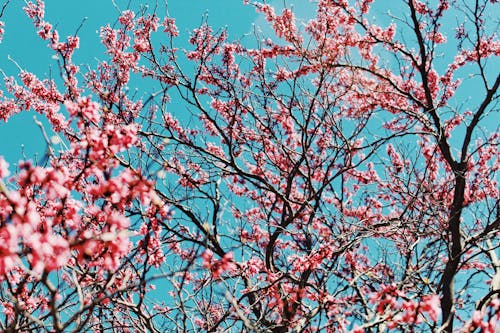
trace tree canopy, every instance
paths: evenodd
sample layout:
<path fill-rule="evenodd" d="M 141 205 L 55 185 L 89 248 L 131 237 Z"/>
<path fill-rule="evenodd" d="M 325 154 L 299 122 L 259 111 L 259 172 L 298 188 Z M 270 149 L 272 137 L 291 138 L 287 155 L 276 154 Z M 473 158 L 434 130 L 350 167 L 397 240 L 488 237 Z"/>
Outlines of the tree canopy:
<path fill-rule="evenodd" d="M 0 158 L 0 329 L 5 332 L 364 332 L 496 332 L 500 318 L 500 232 L 498 99 L 500 42 L 496 33 L 499 9 L 497 0 L 399 0 L 394 2 L 367 0 L 319 0 L 309 3 L 316 8 L 313 17 L 304 19 L 288 5 L 279 11 L 267 3 L 245 1 L 242 10 L 256 11 L 265 19 L 268 29 L 255 29 L 250 38 L 239 39 L 222 28 L 210 26 L 208 17 L 188 36 L 180 32 L 162 4 L 124 8 L 98 31 L 106 53 L 96 55 L 98 63 L 78 64 L 72 60 L 80 45 L 78 33 L 63 38 L 45 16 L 44 1 L 27 1 L 24 11 L 58 63 L 57 71 L 43 78 L 21 67 L 18 73 L 5 73 L 0 92 L 0 118 L 5 122 L 31 110 L 41 114 L 40 129 L 47 148 L 43 159 L 24 158 L 18 163 Z M 0 37 L 16 30 L 0 23 Z M 0 21 L 8 14 L 9 1 L 4 1 Z"/>

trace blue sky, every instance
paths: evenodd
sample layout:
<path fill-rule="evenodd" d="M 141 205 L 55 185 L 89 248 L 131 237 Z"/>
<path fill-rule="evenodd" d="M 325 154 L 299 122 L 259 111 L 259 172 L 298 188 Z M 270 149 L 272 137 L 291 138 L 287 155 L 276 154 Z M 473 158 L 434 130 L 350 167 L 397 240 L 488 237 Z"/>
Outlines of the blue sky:
<path fill-rule="evenodd" d="M 78 33 L 81 38 L 81 48 L 75 53 L 74 60 L 77 65 L 88 64 L 95 67 L 98 59 L 105 59 L 99 38 L 99 28 L 108 23 L 113 24 L 119 14 L 119 10 L 126 10 L 129 3 L 131 9 L 137 10 L 145 3 L 155 6 L 156 0 L 88 0 L 84 1 L 46 0 L 46 19 L 58 29 L 61 37 L 75 34 L 85 17 L 86 18 Z M 179 48 L 187 41 L 190 31 L 199 25 L 204 14 L 208 14 L 209 23 L 216 29 L 222 27 L 228 27 L 230 39 L 238 39 L 253 32 L 253 25 L 259 26 L 265 36 L 272 33 L 263 16 L 257 14 L 252 6 L 244 6 L 242 0 L 170 0 L 168 6 L 169 15 L 176 18 L 181 35 L 177 40 Z M 23 12 L 24 1 L 11 1 L 2 19 L 5 23 L 6 33 L 0 47 L 0 68 L 9 76 L 17 76 L 19 70 L 13 62 L 7 59 L 9 55 L 21 68 L 32 72 L 42 78 L 49 76 L 51 71 L 56 77 L 57 73 L 56 61 L 51 58 L 52 54 L 44 41 L 39 39 L 30 21 Z M 7 124 L 0 123 L 0 155 L 5 156 L 8 161 L 15 162 L 21 158 L 21 144 L 24 144 L 24 152 L 28 158 L 33 158 L 36 153 L 42 155 L 45 148 L 40 131 L 33 121 L 33 113 L 28 112 L 11 118 Z M 314 15 L 315 5 L 307 0 L 286 1 L 287 6 L 291 6 L 302 21 L 306 21 Z M 377 15 L 389 10 L 397 16 L 398 10 L 396 3 L 377 4 L 372 13 L 383 27 L 390 23 L 386 15 Z M 462 88 L 466 97 L 477 88 L 474 80 L 469 80 Z M 160 5 L 157 11 L 160 17 L 167 12 L 163 1 L 158 1 Z M 281 0 L 268 1 L 280 10 L 285 2 Z M 443 61 L 446 65 L 450 59 L 445 56 L 438 60 L 438 64 Z M 451 16 L 448 23 L 455 25 L 457 19 Z M 456 49 L 441 49 L 442 55 L 447 53 Z M 456 104 L 469 104 L 471 100 L 461 100 Z M 251 41 L 254 36 L 249 36 L 247 41 Z"/>
<path fill-rule="evenodd" d="M 95 67 L 98 59 L 105 59 L 103 49 L 100 45 L 99 28 L 109 23 L 113 25 L 121 10 L 126 10 L 129 0 L 115 0 L 116 8 L 112 0 L 88 0 L 84 1 L 46 0 L 46 19 L 58 29 L 61 38 L 75 33 L 85 18 L 85 20 L 78 33 L 80 37 L 80 49 L 74 54 L 74 62 L 79 65 L 88 64 Z M 0 67 L 6 75 L 16 77 L 19 72 L 16 63 L 23 69 L 34 73 L 41 78 L 48 77 L 52 72 L 55 77 L 58 73 L 56 61 L 51 58 L 52 53 L 46 46 L 46 42 L 38 38 L 34 27 L 23 11 L 24 1 L 11 1 L 2 19 L 5 23 L 5 34 L 0 47 Z M 257 19 L 257 14 L 251 6 L 244 6 L 241 0 L 170 0 L 168 6 L 169 15 L 175 18 L 181 35 L 178 42 L 186 42 L 191 30 L 199 25 L 204 15 L 208 14 L 209 23 L 215 28 L 228 27 L 231 39 L 238 39 L 249 33 Z M 0 155 L 12 164 L 22 158 L 22 151 L 28 159 L 33 159 L 36 153 L 40 159 L 46 149 L 40 130 L 33 120 L 34 112 L 25 112 L 10 118 L 7 124 L 0 122 Z M 142 4 L 150 3 L 153 7 L 156 1 L 130 0 L 131 10 L 138 10 Z M 167 8 L 163 5 L 158 8 L 159 17 L 164 17 Z M 39 114 L 38 119 L 44 119 Z"/>

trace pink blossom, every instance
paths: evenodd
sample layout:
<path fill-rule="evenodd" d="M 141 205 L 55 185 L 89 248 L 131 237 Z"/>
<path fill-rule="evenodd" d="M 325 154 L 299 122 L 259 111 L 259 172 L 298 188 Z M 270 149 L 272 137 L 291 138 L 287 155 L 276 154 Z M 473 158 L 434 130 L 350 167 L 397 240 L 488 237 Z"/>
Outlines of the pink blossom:
<path fill-rule="evenodd" d="M 0 157 L 0 179 L 3 178 L 8 177 L 10 173 L 8 169 L 9 165 L 1 155 Z"/>
<path fill-rule="evenodd" d="M 134 12 L 130 10 L 125 10 L 127 11 L 122 12 L 122 14 L 119 18 L 119 23 L 126 27 L 126 29 L 132 29 L 133 27 L 133 20 L 135 16 L 135 14 Z"/>
<path fill-rule="evenodd" d="M 2 41 L 3 37 L 5 33 L 4 26 L 5 26 L 4 22 L 0 21 L 0 44 Z"/>
<path fill-rule="evenodd" d="M 440 299 L 438 295 L 428 295 L 430 296 L 425 296 L 422 298 L 422 302 L 420 303 L 421 311 L 426 312 L 430 317 L 432 321 L 437 321 L 441 313 Z"/>
<path fill-rule="evenodd" d="M 164 32 L 166 32 L 172 36 L 176 38 L 179 34 L 178 30 L 175 24 L 175 19 L 167 17 L 166 17 L 163 22 L 162 24 L 164 28 Z"/>

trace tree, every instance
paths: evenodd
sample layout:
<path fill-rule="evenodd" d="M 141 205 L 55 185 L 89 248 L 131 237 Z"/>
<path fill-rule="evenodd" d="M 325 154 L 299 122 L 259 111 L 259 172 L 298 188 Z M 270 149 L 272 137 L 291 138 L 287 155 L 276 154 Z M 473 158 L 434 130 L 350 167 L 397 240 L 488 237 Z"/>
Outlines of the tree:
<path fill-rule="evenodd" d="M 102 27 L 100 34 L 106 53 L 96 67 L 77 66 L 71 59 L 80 42 L 76 35 L 61 39 L 53 26 L 45 20 L 43 0 L 26 3 L 25 11 L 58 60 L 60 79 L 42 78 L 22 69 L 17 79 L 6 75 L 0 103 L 0 115 L 4 121 L 25 110 L 35 110 L 47 120 L 40 124 L 47 142 L 46 158 L 38 162 L 23 161 L 15 168 L 0 158 L 0 228 L 1 330 L 7 332 L 107 332 L 234 331 L 257 332 L 372 332 L 399 331 L 444 332 L 495 332 L 500 315 L 500 265 L 499 256 L 500 206 L 498 186 L 498 100 L 500 43 L 495 33 L 497 1 L 398 1 L 396 15 L 387 14 L 391 24 L 382 24 L 382 1 L 317 0 L 315 16 L 308 23 L 296 18 L 291 7 L 278 12 L 266 3 L 249 4 L 265 17 L 274 34 L 270 37 L 256 30 L 254 44 L 230 40 L 225 30 L 213 31 L 206 21 L 191 33 L 189 49 L 176 48 L 180 36 L 173 18 L 145 9 L 123 11 L 115 25 Z M 147 98 L 137 98 L 129 88 L 141 85 L 141 80 L 155 84 Z"/>

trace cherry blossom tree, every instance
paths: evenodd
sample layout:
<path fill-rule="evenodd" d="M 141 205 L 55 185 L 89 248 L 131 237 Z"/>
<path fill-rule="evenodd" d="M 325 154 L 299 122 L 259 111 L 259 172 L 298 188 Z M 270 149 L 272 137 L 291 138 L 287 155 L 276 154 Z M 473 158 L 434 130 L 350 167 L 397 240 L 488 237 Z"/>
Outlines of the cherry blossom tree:
<path fill-rule="evenodd" d="M 30 109 L 44 118 L 39 123 L 48 146 L 43 161 L 21 161 L 17 165 L 0 157 L 0 328 L 6 332 L 183 332 L 187 331 L 296 332 L 495 332 L 500 318 L 500 204 L 497 178 L 499 165 L 498 102 L 500 43 L 496 34 L 498 1 L 400 0 L 389 6 L 385 1 L 317 0 L 315 14 L 309 21 L 296 16 L 291 6 L 279 11 L 268 4 L 245 1 L 245 9 L 258 11 L 266 20 L 271 34 L 255 29 L 253 42 L 241 42 L 204 22 L 189 37 L 189 48 L 178 48 L 183 39 L 172 17 L 161 15 L 159 9 L 124 9 L 115 24 L 101 27 L 100 36 L 106 51 L 97 65 L 78 65 L 71 59 L 79 47 L 79 36 L 60 37 L 55 27 L 45 19 L 44 1 L 26 2 L 25 11 L 38 34 L 58 60 L 59 78 L 41 78 L 23 68 L 15 77 L 6 72 L 0 96 L 0 116 L 4 122 Z M 16 28 L 0 24 L 0 36 Z"/>

